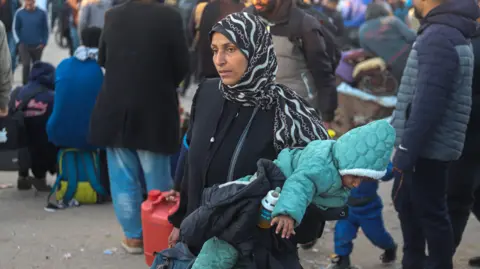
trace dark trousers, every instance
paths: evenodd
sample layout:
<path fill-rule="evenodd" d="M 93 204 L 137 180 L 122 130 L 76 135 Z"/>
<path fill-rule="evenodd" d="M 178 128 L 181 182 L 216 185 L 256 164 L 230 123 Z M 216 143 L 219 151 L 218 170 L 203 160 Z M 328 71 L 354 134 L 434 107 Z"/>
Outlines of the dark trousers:
<path fill-rule="evenodd" d="M 393 192 L 394 204 L 399 216 L 404 242 L 404 254 L 402 264 L 404 269 L 424 269 L 427 264 L 429 269 L 452 269 L 453 245 L 453 237 L 452 228 L 448 214 L 446 200 L 448 169 L 450 163 L 426 159 L 419 159 L 416 164 L 414 172 L 405 173 L 402 178 L 396 178 L 394 184 Z M 428 248 L 428 260 L 425 254 L 425 246 L 427 242 Z"/>
<path fill-rule="evenodd" d="M 24 86 L 28 81 L 29 77 L 31 68 L 31 63 L 35 63 L 35 62 L 40 60 L 42 56 L 43 50 L 43 48 L 33 47 L 28 46 L 20 43 L 19 47 L 19 51 L 23 68 L 23 76 L 22 78 Z"/>
<path fill-rule="evenodd" d="M 455 248 L 457 248 L 462 240 L 462 236 L 470 216 L 470 212 L 473 212 L 477 218 L 480 218 L 480 156 L 463 156 L 457 161 L 452 163 L 449 169 L 448 194 L 447 201 L 450 217 L 452 224 Z"/>
<path fill-rule="evenodd" d="M 30 148 L 25 148 L 19 149 L 18 153 L 18 157 L 19 171 L 18 173 L 19 177 L 27 177 L 31 174 L 29 174 L 30 169 L 35 179 L 45 179 L 48 171 L 53 175 L 56 171 L 56 157 L 57 149 L 52 145 L 48 146 L 50 147 L 44 149 Z"/>

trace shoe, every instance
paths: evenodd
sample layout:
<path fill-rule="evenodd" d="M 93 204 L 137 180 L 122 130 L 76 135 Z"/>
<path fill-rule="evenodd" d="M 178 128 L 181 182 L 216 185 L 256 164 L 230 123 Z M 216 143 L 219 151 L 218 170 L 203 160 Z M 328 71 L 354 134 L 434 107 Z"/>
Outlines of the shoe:
<path fill-rule="evenodd" d="M 127 253 L 137 255 L 142 254 L 144 253 L 143 244 L 143 240 L 139 239 L 133 239 L 125 238 L 122 242 L 121 244 Z"/>
<path fill-rule="evenodd" d="M 31 179 L 28 177 L 18 177 L 17 182 L 17 189 L 20 190 L 30 190 L 32 188 Z"/>
<path fill-rule="evenodd" d="M 50 192 L 52 188 L 51 186 L 46 183 L 46 179 L 45 178 L 41 179 L 35 178 L 33 179 L 31 179 L 31 184 L 32 184 L 36 191 L 41 192 Z"/>
<path fill-rule="evenodd" d="M 469 266 L 476 267 L 480 267 L 480 255 L 479 257 L 475 257 L 470 259 L 469 262 Z"/>
<path fill-rule="evenodd" d="M 393 248 L 385 250 L 385 252 L 380 256 L 380 260 L 381 260 L 383 264 L 389 264 L 395 261 L 397 257 L 397 246 L 396 244 Z"/>
<path fill-rule="evenodd" d="M 317 243 L 317 239 L 314 240 L 308 243 L 302 244 L 300 244 L 301 248 L 305 250 L 307 250 L 313 248 L 316 243 Z"/>
<path fill-rule="evenodd" d="M 351 265 L 349 256 L 345 256 L 333 255 L 330 257 L 331 263 L 327 268 L 328 269 L 351 269 Z"/>

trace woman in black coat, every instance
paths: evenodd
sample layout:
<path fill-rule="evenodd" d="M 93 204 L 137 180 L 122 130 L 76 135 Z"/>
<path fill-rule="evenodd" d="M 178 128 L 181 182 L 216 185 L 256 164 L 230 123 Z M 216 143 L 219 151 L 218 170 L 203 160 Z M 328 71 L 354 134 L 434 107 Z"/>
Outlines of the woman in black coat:
<path fill-rule="evenodd" d="M 90 141 L 95 145 L 107 148 L 108 165 L 110 177 L 112 198 L 115 211 L 126 237 L 122 244 L 129 253 L 143 253 L 143 248 L 140 209 L 143 198 L 144 188 L 151 189 L 169 190 L 172 186 L 170 167 L 170 156 L 178 151 L 180 143 L 179 106 L 176 88 L 188 72 L 188 53 L 181 15 L 172 7 L 160 4 L 153 0 L 134 0 L 110 9 L 106 14 L 104 27 L 100 43 L 98 61 L 106 70 L 103 88 L 100 92 L 91 119 Z"/>
<path fill-rule="evenodd" d="M 316 112 L 300 97 L 287 87 L 274 83 L 277 64 L 270 33 L 259 17 L 245 13 L 234 13 L 216 24 L 210 34 L 214 65 L 221 78 L 204 81 L 199 87 L 193 101 L 191 122 L 187 137 L 189 148 L 184 169 L 185 173 L 180 185 L 175 186 L 175 190 L 180 191 L 181 202 L 179 210 L 169 219 L 176 226 L 170 238 L 170 243 L 175 243 L 178 239 L 179 228 L 183 219 L 199 207 L 202 193 L 204 188 L 234 180 L 247 175 L 255 173 L 257 160 L 263 158 L 273 160 L 281 150 L 285 148 L 305 146 L 309 141 L 328 138 L 327 132 Z M 278 238 L 267 230 L 269 235 L 276 238 L 284 248 L 273 258 L 279 260 L 281 264 L 293 264 L 290 269 L 299 268 L 295 237 L 288 240 Z M 257 260 L 257 268 L 267 268 L 261 266 Z"/>

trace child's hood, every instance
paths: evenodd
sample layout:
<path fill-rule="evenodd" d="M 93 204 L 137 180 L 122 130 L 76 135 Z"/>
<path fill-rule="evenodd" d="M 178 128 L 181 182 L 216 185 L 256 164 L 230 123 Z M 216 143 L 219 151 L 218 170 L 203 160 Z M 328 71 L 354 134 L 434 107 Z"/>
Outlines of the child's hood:
<path fill-rule="evenodd" d="M 395 130 L 386 120 L 378 120 L 370 123 L 361 127 L 356 128 L 348 132 L 339 138 L 333 147 L 333 155 L 340 175 L 350 175 L 366 177 L 376 179 L 380 179 L 384 176 L 393 150 L 395 138 Z"/>

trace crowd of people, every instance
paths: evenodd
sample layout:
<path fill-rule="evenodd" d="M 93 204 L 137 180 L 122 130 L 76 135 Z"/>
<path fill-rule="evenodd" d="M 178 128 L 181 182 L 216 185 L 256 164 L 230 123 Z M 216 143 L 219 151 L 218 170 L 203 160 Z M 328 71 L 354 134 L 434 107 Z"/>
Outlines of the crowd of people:
<path fill-rule="evenodd" d="M 26 148 L 19 149 L 18 189 L 55 192 L 59 186 L 50 187 L 46 180 L 47 173 L 56 174 L 61 167 L 59 153 L 71 148 L 98 156 L 116 216 L 124 234 L 121 244 L 129 254 L 144 253 L 140 206 L 150 190 L 168 191 L 169 199 L 180 198 L 179 208 L 169 219 L 174 228 L 169 238 L 169 246 L 185 245 L 197 258 L 192 268 L 300 268 L 297 246 L 309 249 L 321 238 L 326 221 L 336 220 L 332 269 L 349 269 L 354 242 L 360 227 L 372 244 L 384 251 L 379 260 L 386 264 L 395 262 L 400 244 L 403 251 L 402 265 L 404 269 L 452 269 L 455 250 L 459 246 L 471 212 L 480 220 L 480 143 L 475 139 L 480 133 L 480 33 L 477 29 L 480 13 L 479 3 L 473 0 L 250 0 L 179 0 L 175 4 L 154 0 L 82 0 L 51 1 L 50 16 L 46 3 L 39 6 L 34 0 L 1 0 L 0 10 L 0 117 L 5 120 L 23 106 L 28 139 Z M 396 96 L 396 107 L 390 120 L 376 118 L 333 139 L 328 131 L 335 128 L 341 104 L 337 88 L 343 83 L 376 93 L 384 91 Z M 382 214 L 383 204 L 377 192 L 379 181 L 393 180 L 392 198 L 401 226 L 403 242 L 396 242 L 385 227 Z M 53 30 L 61 44 L 65 40 L 71 55 L 55 67 L 41 59 Z M 281 188 L 280 197 L 271 215 L 271 229 L 258 228 L 257 224 L 262 198 L 277 187 Z M 199 84 L 192 104 L 188 130 L 182 133 L 179 97 L 195 84 Z M 19 60 L 23 69 L 21 86 L 14 88 L 12 76 Z M 480 258 L 472 258 L 470 265 L 480 267 Z"/>

